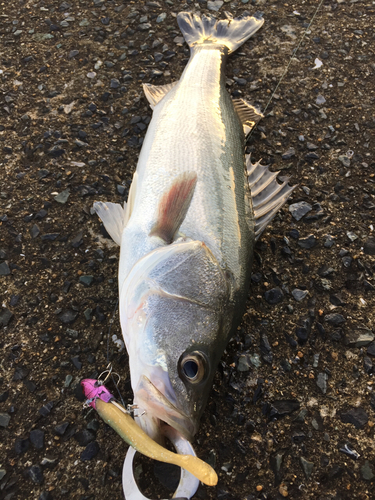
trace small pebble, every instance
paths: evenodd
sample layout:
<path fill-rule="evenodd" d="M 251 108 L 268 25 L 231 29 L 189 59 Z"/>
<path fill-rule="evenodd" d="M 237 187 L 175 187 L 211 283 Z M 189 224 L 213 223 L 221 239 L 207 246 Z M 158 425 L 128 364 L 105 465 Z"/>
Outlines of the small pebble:
<path fill-rule="evenodd" d="M 306 202 L 302 201 L 297 203 L 292 204 L 289 206 L 289 210 L 292 215 L 294 219 L 298 221 L 302 219 L 302 217 L 312 210 L 312 206 Z"/>

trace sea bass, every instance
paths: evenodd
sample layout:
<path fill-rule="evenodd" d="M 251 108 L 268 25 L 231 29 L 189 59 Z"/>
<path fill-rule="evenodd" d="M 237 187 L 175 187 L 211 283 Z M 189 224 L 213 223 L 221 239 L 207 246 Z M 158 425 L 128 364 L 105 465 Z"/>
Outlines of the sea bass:
<path fill-rule="evenodd" d="M 254 164 L 244 155 L 245 135 L 262 116 L 254 107 L 241 100 L 233 101 L 225 87 L 225 66 L 228 56 L 261 27 L 264 20 L 246 14 L 236 19 L 218 20 L 185 12 L 177 15 L 177 21 L 192 54 L 179 81 L 163 86 L 144 85 L 145 93 L 153 109 L 153 115 L 142 148 L 127 202 L 123 207 L 117 204 L 96 202 L 94 207 L 112 238 L 121 246 L 118 277 L 120 322 L 128 354 L 134 403 L 138 408 L 137 422 L 154 440 L 163 443 L 164 428 L 170 426 L 190 442 L 196 434 L 218 363 L 229 339 L 241 320 L 248 292 L 254 243 L 261 232 L 287 199 L 292 189 L 286 182 L 279 184 L 274 173 L 258 163 Z"/>

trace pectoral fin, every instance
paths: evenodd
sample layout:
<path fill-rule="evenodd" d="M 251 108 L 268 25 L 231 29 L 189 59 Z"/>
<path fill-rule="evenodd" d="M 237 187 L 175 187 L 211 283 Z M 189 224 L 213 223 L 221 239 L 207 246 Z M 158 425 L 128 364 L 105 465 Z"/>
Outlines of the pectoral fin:
<path fill-rule="evenodd" d="M 116 244 L 117 243 L 120 247 L 121 243 L 122 233 L 129 219 L 133 209 L 135 197 L 137 181 L 137 172 L 134 172 L 133 178 L 128 197 L 128 201 L 124 202 L 124 206 L 122 208 L 121 204 L 108 202 L 95 202 L 93 207 L 97 214 L 100 218 L 106 230 Z"/>
<path fill-rule="evenodd" d="M 168 244 L 172 242 L 178 230 L 186 216 L 191 200 L 193 196 L 197 180 L 197 174 L 194 172 L 184 172 L 175 180 L 169 190 L 164 193 L 159 203 L 157 219 L 150 233 L 150 236 L 157 236 L 161 238 Z"/>
<path fill-rule="evenodd" d="M 261 113 L 252 105 L 241 99 L 234 99 L 233 104 L 236 111 L 243 126 L 245 135 L 246 137 L 250 133 L 251 129 L 265 116 Z"/>

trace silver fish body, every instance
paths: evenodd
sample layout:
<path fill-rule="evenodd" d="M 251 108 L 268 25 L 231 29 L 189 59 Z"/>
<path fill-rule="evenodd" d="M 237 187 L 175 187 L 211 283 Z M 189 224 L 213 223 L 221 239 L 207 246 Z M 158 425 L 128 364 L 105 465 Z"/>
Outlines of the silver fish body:
<path fill-rule="evenodd" d="M 139 408 L 137 421 L 150 436 L 162 442 L 163 426 L 170 425 L 190 441 L 198 429 L 199 420 L 206 403 L 218 362 L 233 331 L 240 322 L 247 295 L 254 243 L 254 217 L 249 187 L 245 173 L 244 138 L 243 126 L 225 87 L 225 65 L 228 55 L 260 27 L 264 21 L 246 16 L 242 19 L 221 21 L 183 13 L 178 16 L 180 27 L 191 48 L 191 57 L 180 79 L 154 106 L 153 116 L 142 147 L 125 214 L 121 235 L 117 237 L 121 246 L 119 270 L 119 305 L 121 326 L 128 352 L 134 402 Z M 97 212 L 104 221 L 106 214 L 98 207 Z M 178 199 L 181 195 L 187 201 L 181 204 Z"/>

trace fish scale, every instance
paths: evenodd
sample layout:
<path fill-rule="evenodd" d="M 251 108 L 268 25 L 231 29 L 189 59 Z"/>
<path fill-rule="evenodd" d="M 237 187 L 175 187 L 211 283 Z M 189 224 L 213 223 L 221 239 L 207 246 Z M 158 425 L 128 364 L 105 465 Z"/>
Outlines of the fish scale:
<path fill-rule="evenodd" d="M 226 52 L 223 46 L 196 49 L 178 84 L 156 107 L 144 144 L 137 168 L 138 175 L 135 207 L 126 232 L 132 233 L 134 228 L 142 228 L 147 234 L 155 221 L 160 195 L 179 173 L 187 171 L 197 171 L 198 180 L 193 199 L 185 219 L 181 226 L 181 233 L 193 239 L 205 242 L 219 261 L 226 264 L 234 275 L 240 288 L 243 283 L 244 268 L 252 252 L 250 231 L 251 219 L 245 213 L 244 154 L 243 150 L 244 140 L 242 128 L 225 87 L 224 70 Z M 233 248 L 243 248 L 241 256 Z M 135 263 L 126 258 L 129 268 Z"/>

